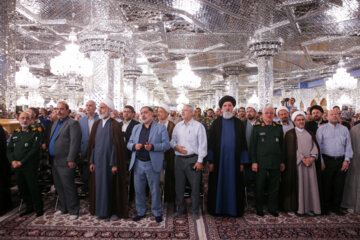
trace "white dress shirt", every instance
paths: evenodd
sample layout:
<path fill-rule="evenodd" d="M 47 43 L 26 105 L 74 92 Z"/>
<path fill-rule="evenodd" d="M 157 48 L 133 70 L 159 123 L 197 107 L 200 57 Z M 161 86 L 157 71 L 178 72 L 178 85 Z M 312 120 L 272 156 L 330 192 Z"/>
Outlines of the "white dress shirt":
<path fill-rule="evenodd" d="M 110 118 L 109 116 L 108 118 L 104 119 L 102 119 L 102 126 L 104 129 L 104 127 L 106 123 Z"/>
<path fill-rule="evenodd" d="M 122 132 L 126 132 L 127 128 L 132 120 L 131 120 L 127 123 L 124 122 L 126 121 L 123 121 L 122 130 Z"/>
<path fill-rule="evenodd" d="M 175 154 L 181 156 L 185 156 L 194 154 L 198 154 L 198 162 L 202 163 L 207 154 L 207 137 L 205 127 L 199 122 L 192 119 L 186 124 L 182 121 L 175 125 L 172 135 L 172 139 L 170 143 L 171 147 L 175 149 L 176 146 L 184 146 L 187 153 L 183 154 L 175 150 Z"/>
<path fill-rule="evenodd" d="M 95 122 L 94 117 L 92 118 L 88 118 L 88 123 L 89 135 L 90 137 L 92 127 L 94 123 Z"/>

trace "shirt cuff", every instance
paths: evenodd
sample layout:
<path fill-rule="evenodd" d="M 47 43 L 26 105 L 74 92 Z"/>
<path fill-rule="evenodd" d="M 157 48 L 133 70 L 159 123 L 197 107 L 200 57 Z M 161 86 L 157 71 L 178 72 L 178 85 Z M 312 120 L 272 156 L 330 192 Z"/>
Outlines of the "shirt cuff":
<path fill-rule="evenodd" d="M 203 158 L 199 157 L 197 161 L 197 162 L 202 163 L 203 163 Z"/>
<path fill-rule="evenodd" d="M 350 164 L 350 159 L 346 158 L 345 157 L 345 161 L 349 162 Z"/>

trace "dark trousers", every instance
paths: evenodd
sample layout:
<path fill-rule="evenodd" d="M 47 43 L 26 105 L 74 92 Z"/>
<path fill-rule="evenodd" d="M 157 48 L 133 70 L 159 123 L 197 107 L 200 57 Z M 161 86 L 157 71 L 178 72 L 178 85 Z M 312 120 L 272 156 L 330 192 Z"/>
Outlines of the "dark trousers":
<path fill-rule="evenodd" d="M 324 210 L 327 211 L 332 210 L 337 211 L 340 207 L 342 199 L 344 187 L 346 172 L 341 171 L 342 166 L 344 159 L 344 157 L 335 158 L 322 154 L 325 165 L 325 168 L 322 175 L 323 176 L 324 198 Z"/>
<path fill-rule="evenodd" d="M 189 158 L 184 158 L 180 156 L 175 156 L 175 180 L 176 202 L 177 210 L 181 213 L 184 209 L 184 195 L 186 180 L 188 180 L 191 186 L 192 213 L 198 214 L 199 210 L 200 186 L 201 177 L 202 171 L 196 171 L 192 169 L 191 164 L 195 164 L 198 158 L 197 156 Z"/>
<path fill-rule="evenodd" d="M 256 207 L 257 211 L 263 211 L 263 202 L 264 196 L 265 186 L 267 186 L 268 194 L 268 210 L 273 212 L 277 211 L 278 207 L 278 200 L 280 180 L 280 169 L 268 169 L 258 168 L 258 172 L 256 174 Z"/>
<path fill-rule="evenodd" d="M 27 211 L 28 210 L 33 210 L 33 209 L 37 212 L 42 212 L 43 210 L 43 206 L 40 189 L 37 180 L 38 176 L 36 167 L 33 167 L 28 166 L 24 167 L 20 167 L 20 168 L 15 170 L 16 179 L 17 185 L 18 185 L 21 197 L 25 203 Z"/>

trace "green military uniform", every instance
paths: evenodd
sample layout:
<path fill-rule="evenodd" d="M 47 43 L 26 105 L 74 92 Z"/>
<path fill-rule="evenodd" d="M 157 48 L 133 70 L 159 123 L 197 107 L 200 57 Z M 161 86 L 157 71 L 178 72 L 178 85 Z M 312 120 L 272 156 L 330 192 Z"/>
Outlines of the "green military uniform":
<path fill-rule="evenodd" d="M 251 134 L 250 147 L 250 151 L 252 163 L 258 163 L 258 171 L 256 174 L 256 207 L 258 212 L 263 212 L 263 197 L 266 183 L 268 186 L 268 206 L 269 212 L 276 212 L 278 207 L 278 199 L 280 179 L 280 164 L 284 162 L 285 152 L 284 154 L 283 131 L 282 126 L 278 123 L 274 122 L 270 125 L 267 125 L 263 122 L 258 121 L 254 126 Z"/>
<path fill-rule="evenodd" d="M 23 131 L 20 129 L 16 129 L 12 135 L 11 139 L 8 145 L 7 152 L 7 157 L 11 164 L 14 161 L 20 161 L 22 165 L 19 167 L 14 169 L 18 186 L 21 196 L 24 201 L 26 205 L 26 211 L 35 210 L 38 214 L 42 213 L 43 209 L 41 195 L 38 184 L 37 179 L 38 175 L 39 155 L 41 140 L 41 128 L 30 128 L 29 126 L 28 131 Z"/>

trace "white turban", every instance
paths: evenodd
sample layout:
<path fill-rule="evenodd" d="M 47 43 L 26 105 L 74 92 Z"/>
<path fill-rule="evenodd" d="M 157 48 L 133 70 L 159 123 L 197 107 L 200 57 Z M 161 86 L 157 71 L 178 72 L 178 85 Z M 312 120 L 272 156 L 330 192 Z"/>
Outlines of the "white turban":
<path fill-rule="evenodd" d="M 305 119 L 306 117 L 306 116 L 304 112 L 302 111 L 297 111 L 293 113 L 291 118 L 293 122 L 295 121 L 296 117 L 300 115 L 304 116 Z"/>
<path fill-rule="evenodd" d="M 245 107 L 245 111 L 246 110 L 249 108 L 252 108 L 256 111 L 254 112 L 259 112 L 257 111 L 257 107 L 256 104 L 250 103 Z"/>
<path fill-rule="evenodd" d="M 287 107 L 283 106 L 279 107 L 276 111 L 276 115 L 279 116 L 279 112 L 282 110 L 286 110 L 289 114 L 289 111 Z"/>
<path fill-rule="evenodd" d="M 108 108 L 112 109 L 113 111 L 115 107 L 112 99 L 108 96 L 106 96 L 102 101 L 102 103 L 106 104 Z"/>
<path fill-rule="evenodd" d="M 166 104 L 161 104 L 159 107 L 163 109 L 168 113 L 170 114 L 170 107 Z"/>

